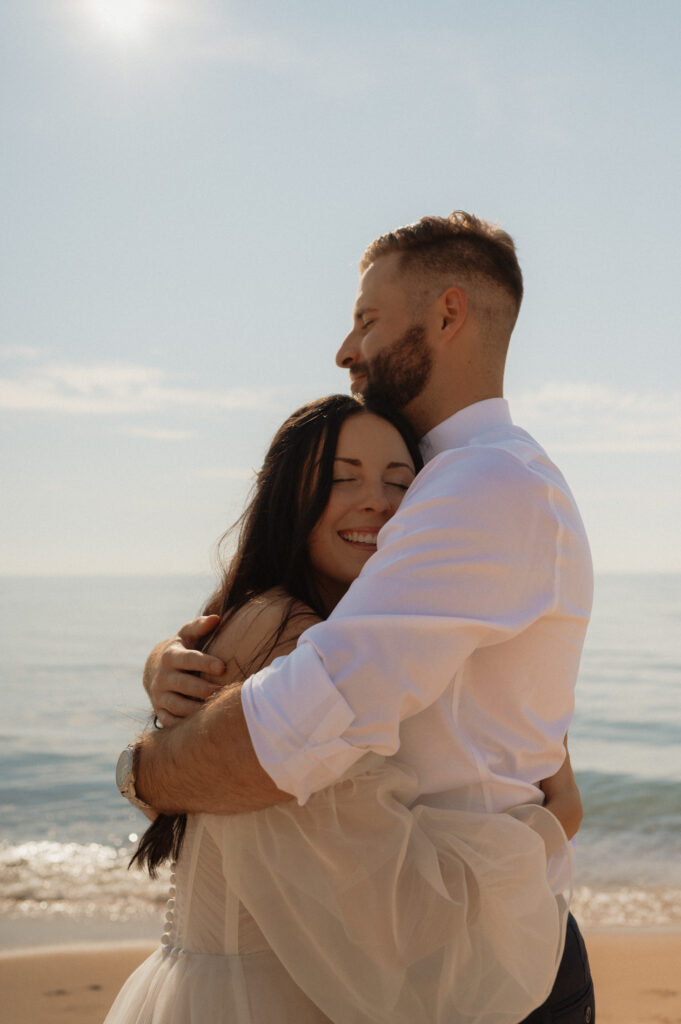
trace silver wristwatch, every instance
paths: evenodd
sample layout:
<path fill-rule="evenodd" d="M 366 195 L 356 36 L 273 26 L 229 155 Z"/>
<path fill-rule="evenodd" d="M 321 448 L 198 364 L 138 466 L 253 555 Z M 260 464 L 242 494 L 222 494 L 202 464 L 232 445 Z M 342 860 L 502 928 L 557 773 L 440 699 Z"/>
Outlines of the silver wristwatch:
<path fill-rule="evenodd" d="M 136 747 L 129 744 L 121 753 L 118 759 L 116 767 L 116 783 L 122 796 L 134 805 L 143 810 L 151 810 L 150 806 L 138 797 L 135 788 L 135 759 Z"/>

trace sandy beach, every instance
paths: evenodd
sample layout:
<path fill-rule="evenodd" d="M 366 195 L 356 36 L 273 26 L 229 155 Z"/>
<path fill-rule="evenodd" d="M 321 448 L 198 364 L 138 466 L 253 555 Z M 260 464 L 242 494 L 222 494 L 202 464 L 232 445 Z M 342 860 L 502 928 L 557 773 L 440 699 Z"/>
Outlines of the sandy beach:
<path fill-rule="evenodd" d="M 0 1024 L 100 1024 L 124 979 L 154 947 L 153 943 L 69 946 L 63 949 L 45 948 L 0 953 L 0 990 L 3 994 L 0 1010 Z M 633 933 L 599 933 L 588 935 L 587 940 L 596 988 L 597 1024 L 681 1024 L 681 933 L 648 934 Z"/>

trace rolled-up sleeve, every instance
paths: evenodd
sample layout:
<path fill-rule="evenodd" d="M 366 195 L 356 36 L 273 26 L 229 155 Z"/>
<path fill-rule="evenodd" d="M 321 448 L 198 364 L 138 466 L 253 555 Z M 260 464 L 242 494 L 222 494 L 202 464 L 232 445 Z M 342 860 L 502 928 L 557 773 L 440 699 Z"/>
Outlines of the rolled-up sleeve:
<path fill-rule="evenodd" d="M 535 472 L 520 460 L 501 450 L 462 448 L 441 453 L 421 471 L 396 515 L 381 531 L 378 549 L 328 620 L 305 632 L 293 654 L 278 660 L 245 682 L 241 695 L 247 724 L 260 763 L 279 787 L 304 803 L 312 792 L 331 784 L 367 751 L 393 755 L 400 746 L 400 722 L 436 702 L 473 650 L 511 638 L 543 615 L 555 602 L 557 576 L 567 557 L 562 545 L 569 532 L 573 506 L 543 474 Z"/>
<path fill-rule="evenodd" d="M 242 689 L 242 705 L 255 751 L 261 764 L 282 790 L 295 796 L 302 805 L 311 793 L 333 783 L 364 753 L 341 738 L 355 719 L 355 714 L 331 680 L 315 648 L 308 644 L 301 644 L 291 655 L 279 659 L 247 680 Z"/>

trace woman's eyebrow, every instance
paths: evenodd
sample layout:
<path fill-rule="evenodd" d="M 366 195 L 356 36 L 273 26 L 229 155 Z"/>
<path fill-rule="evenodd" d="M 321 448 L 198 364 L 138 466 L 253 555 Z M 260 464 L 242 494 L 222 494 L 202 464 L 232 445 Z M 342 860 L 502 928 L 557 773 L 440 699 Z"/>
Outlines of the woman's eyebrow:
<path fill-rule="evenodd" d="M 414 474 L 414 469 L 411 465 L 401 462 L 394 461 L 388 464 L 386 468 L 390 469 L 395 468 L 405 468 Z M 362 464 L 361 460 L 359 459 L 335 456 L 334 460 L 346 463 L 355 466 L 361 466 Z"/>

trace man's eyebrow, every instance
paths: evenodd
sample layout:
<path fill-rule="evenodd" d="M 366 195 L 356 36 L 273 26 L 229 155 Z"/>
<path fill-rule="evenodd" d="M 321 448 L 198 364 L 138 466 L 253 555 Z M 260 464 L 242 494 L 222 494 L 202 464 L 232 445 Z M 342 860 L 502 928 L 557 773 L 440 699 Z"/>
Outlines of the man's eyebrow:
<path fill-rule="evenodd" d="M 349 464 L 353 466 L 361 466 L 363 462 L 359 459 L 335 456 L 334 460 Z M 405 468 L 414 473 L 413 466 L 402 462 L 393 461 L 389 463 L 386 468 L 388 469 L 397 468 Z"/>
<path fill-rule="evenodd" d="M 361 319 L 367 312 L 377 312 L 377 307 L 364 306 L 356 308 L 354 314 L 354 319 L 357 320 Z"/>

